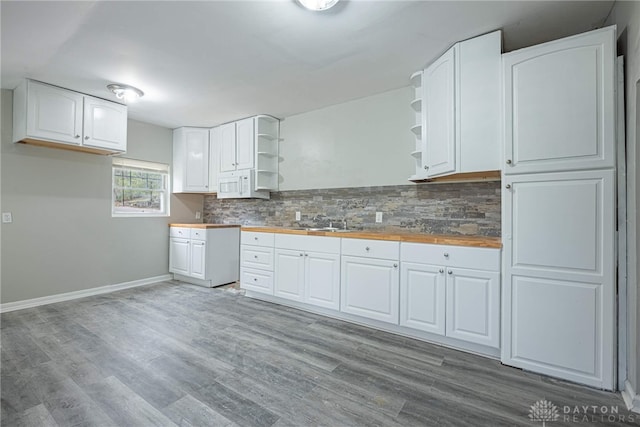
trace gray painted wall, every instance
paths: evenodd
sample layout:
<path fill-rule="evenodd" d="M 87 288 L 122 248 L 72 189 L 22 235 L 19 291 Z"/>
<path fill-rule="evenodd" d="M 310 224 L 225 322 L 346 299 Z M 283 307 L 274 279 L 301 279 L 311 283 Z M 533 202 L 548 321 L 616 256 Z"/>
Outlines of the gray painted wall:
<path fill-rule="evenodd" d="M 398 185 L 407 184 L 408 177 L 414 173 L 414 162 L 409 154 L 415 145 L 413 134 L 409 131 L 414 117 L 409 106 L 413 95 L 410 86 L 286 118 L 281 122 L 280 165 L 280 191 L 295 190 Z"/>
<path fill-rule="evenodd" d="M 0 168 L 0 195 L 2 210 L 13 212 L 13 224 L 2 224 L 1 243 L 1 287 L 0 302 L 6 303 L 153 277 L 168 273 L 168 222 L 194 221 L 195 211 L 203 209 L 203 195 L 171 196 L 171 218 L 111 218 L 111 157 L 11 143 L 12 93 L 2 89 L 2 130 Z M 128 124 L 128 152 L 124 157 L 172 164 L 172 130 L 131 120 Z"/>
<path fill-rule="evenodd" d="M 617 1 L 607 24 L 616 24 L 619 37 L 619 53 L 625 55 L 625 92 L 626 114 L 627 174 L 627 198 L 628 220 L 627 226 L 628 256 L 628 337 L 628 378 L 636 393 L 640 393 L 640 342 L 638 338 L 640 329 L 640 316 L 638 312 L 640 305 L 640 292 L 639 288 L 640 266 L 638 262 L 638 248 L 640 248 L 640 235 L 637 228 L 640 221 L 640 200 L 638 196 L 638 187 L 640 183 L 640 175 L 637 168 L 640 163 L 640 103 L 638 91 L 638 85 L 640 81 L 640 2 L 628 1 Z"/>

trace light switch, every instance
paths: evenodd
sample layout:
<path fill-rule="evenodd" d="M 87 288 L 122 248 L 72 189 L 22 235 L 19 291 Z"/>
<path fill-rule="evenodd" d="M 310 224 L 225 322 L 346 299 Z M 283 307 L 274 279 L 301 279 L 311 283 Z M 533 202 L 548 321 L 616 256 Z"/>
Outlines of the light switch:
<path fill-rule="evenodd" d="M 377 223 L 382 223 L 383 212 L 376 212 L 375 221 Z"/>
<path fill-rule="evenodd" d="M 195 219 L 200 219 L 201 217 L 201 213 L 200 211 L 196 211 L 195 215 Z"/>
<path fill-rule="evenodd" d="M 297 211 L 296 211 L 295 215 L 295 219 L 296 221 L 300 221 L 301 219 L 301 212 Z"/>
<path fill-rule="evenodd" d="M 3 212 L 2 215 L 2 223 L 12 223 L 12 213 L 10 212 Z"/>

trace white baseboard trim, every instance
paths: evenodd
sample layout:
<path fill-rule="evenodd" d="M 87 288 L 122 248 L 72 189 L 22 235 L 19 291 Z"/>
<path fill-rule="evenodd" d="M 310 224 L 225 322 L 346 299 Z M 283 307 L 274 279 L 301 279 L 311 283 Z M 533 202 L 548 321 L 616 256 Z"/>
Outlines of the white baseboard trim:
<path fill-rule="evenodd" d="M 636 394 L 634 389 L 629 380 L 626 380 L 624 389 L 621 392 L 624 401 L 626 405 L 628 410 L 636 413 L 640 413 L 640 395 Z"/>
<path fill-rule="evenodd" d="M 0 304 L 0 313 L 2 313 L 55 303 L 96 295 L 103 294 L 136 287 L 152 284 L 173 279 L 172 274 L 167 274 L 158 276 L 110 285 L 59 294 L 19 301 Z"/>

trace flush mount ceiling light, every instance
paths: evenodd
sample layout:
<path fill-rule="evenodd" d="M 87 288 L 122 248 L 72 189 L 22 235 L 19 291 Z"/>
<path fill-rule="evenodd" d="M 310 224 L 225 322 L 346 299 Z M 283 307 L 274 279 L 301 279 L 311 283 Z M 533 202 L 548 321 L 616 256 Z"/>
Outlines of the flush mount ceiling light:
<path fill-rule="evenodd" d="M 144 94 L 141 90 L 132 86 L 120 84 L 110 84 L 106 87 L 115 94 L 117 98 L 123 100 L 125 103 L 132 102 L 143 96 Z"/>
<path fill-rule="evenodd" d="M 307 9 L 314 11 L 321 11 L 326 10 L 332 7 L 337 4 L 339 0 L 297 0 L 297 2 Z"/>

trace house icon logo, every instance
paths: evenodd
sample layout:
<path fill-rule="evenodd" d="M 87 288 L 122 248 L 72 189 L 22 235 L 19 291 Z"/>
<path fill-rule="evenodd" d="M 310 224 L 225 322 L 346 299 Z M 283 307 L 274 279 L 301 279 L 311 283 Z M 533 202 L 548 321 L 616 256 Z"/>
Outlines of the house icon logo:
<path fill-rule="evenodd" d="M 546 426 L 546 423 L 556 421 L 559 419 L 559 412 L 557 406 L 551 402 L 543 399 L 534 403 L 530 408 L 528 418 L 535 422 L 542 422 L 542 427 Z"/>

